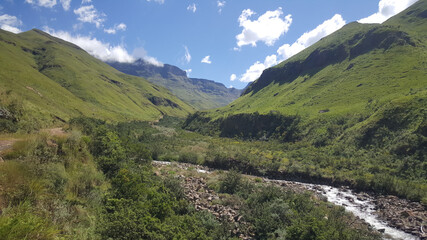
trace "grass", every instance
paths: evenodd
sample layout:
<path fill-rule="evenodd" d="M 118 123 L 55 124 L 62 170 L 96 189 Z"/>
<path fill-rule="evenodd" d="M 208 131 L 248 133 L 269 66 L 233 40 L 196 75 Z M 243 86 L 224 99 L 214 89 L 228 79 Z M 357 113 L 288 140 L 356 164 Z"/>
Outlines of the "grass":
<path fill-rule="evenodd" d="M 19 34 L 10 33 L 2 30 L 0 34 L 0 83 L 1 93 L 0 102 L 2 107 L 10 108 L 12 103 L 10 99 L 14 99 L 19 108 L 21 115 L 18 116 L 20 121 L 34 124 L 38 128 L 61 123 L 77 116 L 89 116 L 111 121 L 136 120 L 154 120 L 165 114 L 184 117 L 194 109 L 174 96 L 165 88 L 156 86 L 141 78 L 123 74 L 104 63 L 94 58 L 81 49 L 74 45 L 53 37 L 39 30 L 33 30 Z M 167 99 L 176 104 L 175 106 L 161 105 L 155 105 L 147 98 L 154 96 L 160 99 Z"/>
<path fill-rule="evenodd" d="M 30 135 L 15 143 L 12 149 L 4 156 L 5 162 L 0 163 L 0 208 L 2 212 L 0 216 L 0 235 L 5 239 L 96 239 L 95 231 L 96 219 L 103 195 L 109 188 L 109 184 L 102 173 L 98 170 L 96 165 L 88 151 L 85 138 L 78 132 L 72 132 L 63 137 L 51 136 L 43 133 Z"/>

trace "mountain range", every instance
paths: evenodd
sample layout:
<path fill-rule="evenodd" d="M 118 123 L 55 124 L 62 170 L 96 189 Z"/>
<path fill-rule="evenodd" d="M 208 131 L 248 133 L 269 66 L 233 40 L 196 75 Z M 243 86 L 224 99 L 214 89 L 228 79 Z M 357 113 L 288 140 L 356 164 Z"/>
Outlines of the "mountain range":
<path fill-rule="evenodd" d="M 154 84 L 162 86 L 168 89 L 179 98 L 199 110 L 203 110 L 216 108 L 224 106 L 228 104 L 239 97 L 243 90 L 225 87 L 223 84 L 215 82 L 211 80 L 192 78 L 187 77 L 187 73 L 175 66 L 166 64 L 160 66 L 152 64 L 140 59 L 132 63 L 106 62 L 111 66 L 124 73 L 131 75 L 142 77 Z"/>

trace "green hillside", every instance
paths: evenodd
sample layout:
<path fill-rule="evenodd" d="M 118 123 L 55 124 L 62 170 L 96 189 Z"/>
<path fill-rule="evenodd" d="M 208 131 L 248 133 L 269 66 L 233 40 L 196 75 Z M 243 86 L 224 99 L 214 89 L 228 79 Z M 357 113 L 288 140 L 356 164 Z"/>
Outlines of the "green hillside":
<path fill-rule="evenodd" d="M 53 37 L 39 30 L 34 29 L 20 34 L 15 34 L 0 30 L 0 89 L 2 124 L 7 125 L 7 120 L 19 121 L 24 125 L 32 125 L 36 127 L 47 126 L 59 121 L 64 121 L 77 116 L 86 116 L 109 120 L 154 120 L 165 114 L 182 117 L 193 111 L 193 108 L 174 96 L 166 89 L 152 84 L 143 79 L 121 73 L 101 61 L 96 59 L 75 45 Z"/>
<path fill-rule="evenodd" d="M 305 179 L 319 179 L 351 185 L 355 188 L 396 195 L 413 199 L 427 201 L 427 164 L 425 160 L 427 155 L 427 1 L 419 1 L 411 7 L 382 24 L 367 24 L 351 23 L 291 58 L 263 72 L 259 79 L 249 86 L 240 98 L 225 107 L 205 112 L 197 112 L 189 117 L 184 124 L 185 129 L 209 135 L 253 140 L 259 140 L 260 150 L 272 155 L 284 154 L 287 160 L 283 163 L 277 163 L 275 158 L 262 165 L 248 158 L 233 162 L 234 166 L 241 165 L 248 169 L 259 167 L 264 171 L 269 171 L 268 166 L 276 164 L 281 168 L 280 176 L 292 176 Z"/>
<path fill-rule="evenodd" d="M 425 96 L 427 84 L 427 34 L 427 21 L 422 10 L 426 8 L 426 1 L 421 1 L 412 8 L 391 19 L 382 25 L 351 23 L 292 58 L 272 68 L 265 70 L 261 77 L 247 88 L 243 96 L 228 106 L 210 114 L 215 119 L 229 114 L 258 112 L 263 113 L 274 111 L 289 115 L 299 115 L 310 118 L 316 118 L 322 115 L 335 115 L 352 114 L 356 112 L 365 112 L 366 108 L 374 102 L 380 106 L 407 95 L 414 96 Z M 320 115 L 319 111 L 328 112 Z"/>
<path fill-rule="evenodd" d="M 421 106 L 418 112 L 425 114 L 425 102 L 427 86 L 427 20 L 426 16 L 427 2 L 421 1 L 412 7 L 391 19 L 383 24 L 367 24 L 351 23 L 288 60 L 272 68 L 265 70 L 261 77 L 247 88 L 241 97 L 226 107 L 202 114 L 212 120 L 243 113 L 252 113 L 267 114 L 272 112 L 290 116 L 299 116 L 303 122 L 307 122 L 340 117 L 351 118 L 360 116 L 365 120 L 380 109 L 402 104 Z"/>
<path fill-rule="evenodd" d="M 170 90 L 175 95 L 198 110 L 206 110 L 225 106 L 239 97 L 242 91 L 238 89 L 225 87 L 223 84 L 215 82 L 211 80 L 192 78 L 187 77 L 187 73 L 175 66 L 165 64 L 162 66 L 155 66 L 141 59 L 140 59 L 132 63 L 109 62 L 108 64 L 120 71 L 131 75 L 143 77 L 154 84 L 162 86 Z"/>

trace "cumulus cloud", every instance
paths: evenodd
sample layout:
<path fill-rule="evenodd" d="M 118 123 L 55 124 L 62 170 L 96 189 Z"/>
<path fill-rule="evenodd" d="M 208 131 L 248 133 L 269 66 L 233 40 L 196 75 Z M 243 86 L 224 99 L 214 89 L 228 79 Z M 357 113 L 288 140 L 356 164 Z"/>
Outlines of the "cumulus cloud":
<path fill-rule="evenodd" d="M 53 7 L 57 4 L 56 0 L 25 0 L 25 2 L 30 4 L 42 7 L 52 8 Z"/>
<path fill-rule="evenodd" d="M 160 4 L 163 4 L 164 2 L 164 0 L 147 0 L 147 2 L 152 2 L 150 1 L 156 2 Z"/>
<path fill-rule="evenodd" d="M 222 1 L 218 0 L 217 2 L 218 12 L 221 13 L 222 13 L 223 8 L 225 7 L 226 1 Z"/>
<path fill-rule="evenodd" d="M 211 64 L 213 62 L 210 60 L 210 56 L 209 55 L 205 57 L 201 60 L 201 63 Z"/>
<path fill-rule="evenodd" d="M 22 25 L 22 21 L 21 21 L 15 16 L 13 16 L 6 14 L 0 16 L 0 28 L 7 31 L 15 33 L 19 33 L 22 32 L 18 27 Z"/>
<path fill-rule="evenodd" d="M 190 63 L 190 62 L 192 58 L 187 46 L 184 46 L 185 51 L 184 58 L 184 59 L 186 63 Z"/>
<path fill-rule="evenodd" d="M 380 0 L 379 4 L 379 8 L 378 12 L 368 17 L 359 20 L 360 23 L 382 23 L 391 17 L 399 13 L 418 1 L 419 0 Z"/>
<path fill-rule="evenodd" d="M 163 67 L 165 65 L 159 61 L 155 58 L 150 56 L 148 56 L 147 51 L 143 48 L 135 48 L 132 55 L 136 58 L 138 58 L 142 59 L 151 64 L 159 67 Z"/>
<path fill-rule="evenodd" d="M 75 35 L 71 35 L 70 33 L 63 31 L 56 31 L 45 26 L 44 30 L 49 34 L 75 44 L 83 49 L 93 56 L 103 61 L 110 61 L 125 62 L 129 63 L 134 62 L 135 58 L 131 56 L 123 46 L 119 45 L 113 47 L 110 43 L 106 43 L 96 39 L 89 36 Z"/>
<path fill-rule="evenodd" d="M 252 82 L 256 80 L 262 73 L 265 69 L 277 64 L 277 56 L 273 54 L 274 55 L 267 56 L 264 62 L 265 63 L 262 63 L 258 61 L 251 66 L 246 71 L 240 78 L 239 80 L 242 82 Z"/>
<path fill-rule="evenodd" d="M 103 13 L 98 12 L 93 5 L 88 5 L 90 6 L 83 6 L 79 8 L 74 10 L 74 12 L 77 16 L 78 14 L 78 20 L 82 22 L 91 23 L 95 24 L 97 28 L 100 28 L 105 20 L 106 15 Z"/>
<path fill-rule="evenodd" d="M 91 3 L 93 1 L 91 0 L 82 0 L 82 4 Z"/>
<path fill-rule="evenodd" d="M 195 3 L 191 4 L 187 7 L 187 9 L 188 11 L 192 11 L 194 14 L 196 12 L 197 8 Z"/>
<path fill-rule="evenodd" d="M 71 0 L 60 0 L 61 3 L 64 10 L 67 11 L 70 9 Z"/>
<path fill-rule="evenodd" d="M 296 54 L 320 40 L 322 38 L 334 32 L 344 26 L 345 22 L 340 14 L 335 14 L 332 18 L 325 21 L 314 29 L 310 31 L 305 33 L 292 44 L 285 44 L 280 47 L 277 51 L 278 55 L 274 54 L 266 57 L 263 63 L 258 61 L 251 66 L 246 71 L 239 79 L 242 82 L 250 82 L 254 81 L 259 78 L 263 71 L 268 68 L 273 66 L 291 57 Z"/>
<path fill-rule="evenodd" d="M 282 61 L 287 59 L 298 53 L 308 47 L 320 40 L 322 38 L 329 35 L 339 29 L 343 27 L 346 23 L 343 19 L 341 15 L 337 14 L 330 19 L 325 21 L 314 29 L 310 31 L 305 33 L 292 44 L 285 44 L 280 47 L 276 52 L 282 57 Z"/>
<path fill-rule="evenodd" d="M 109 34 L 116 34 L 118 30 L 119 31 L 125 31 L 127 27 L 126 24 L 122 23 L 118 24 L 117 26 L 117 24 L 113 27 L 112 28 L 104 29 L 104 33 L 105 32 Z"/>
<path fill-rule="evenodd" d="M 288 32 L 290 26 L 292 22 L 292 18 L 291 15 L 287 15 L 283 20 L 282 18 L 283 12 L 281 8 L 276 9 L 278 10 L 272 11 L 268 11 L 262 15 L 256 20 L 250 20 L 250 17 L 256 13 L 249 9 L 243 10 L 238 20 L 240 25 L 243 29 L 241 33 L 236 36 L 237 42 L 237 46 L 240 47 L 248 45 L 256 46 L 257 42 L 260 41 L 264 42 L 266 45 L 271 46 L 285 33 Z"/>
<path fill-rule="evenodd" d="M 237 78 L 236 74 L 231 74 L 230 79 L 230 81 L 235 81 Z"/>

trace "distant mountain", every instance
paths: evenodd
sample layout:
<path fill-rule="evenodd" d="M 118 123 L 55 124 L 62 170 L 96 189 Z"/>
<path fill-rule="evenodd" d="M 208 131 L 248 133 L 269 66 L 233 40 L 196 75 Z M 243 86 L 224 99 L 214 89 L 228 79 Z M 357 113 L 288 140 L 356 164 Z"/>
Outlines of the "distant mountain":
<path fill-rule="evenodd" d="M 173 95 L 165 88 L 153 85 L 144 79 L 124 74 L 118 71 L 101 61 L 91 56 L 76 45 L 51 36 L 44 32 L 35 29 L 24 33 L 14 34 L 0 29 L 0 126 L 5 127 L 9 121 L 44 126 L 49 125 L 56 121 L 65 121 L 73 117 L 82 116 L 89 116 L 110 121 L 127 120 L 154 120 L 165 114 L 175 116 L 184 117 L 194 109 Z"/>
<path fill-rule="evenodd" d="M 108 62 L 109 65 L 124 73 L 145 78 L 152 83 L 168 88 L 171 92 L 181 99 L 197 109 L 202 110 L 211 109 L 224 106 L 228 104 L 239 97 L 242 91 L 234 88 L 226 88 L 223 84 L 204 79 L 188 78 L 186 72 L 173 65 L 165 64 L 162 66 L 153 65 L 141 59 L 131 63 Z"/>

